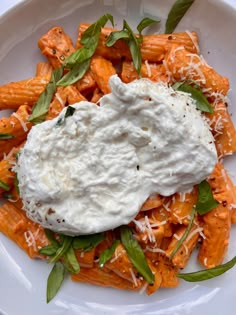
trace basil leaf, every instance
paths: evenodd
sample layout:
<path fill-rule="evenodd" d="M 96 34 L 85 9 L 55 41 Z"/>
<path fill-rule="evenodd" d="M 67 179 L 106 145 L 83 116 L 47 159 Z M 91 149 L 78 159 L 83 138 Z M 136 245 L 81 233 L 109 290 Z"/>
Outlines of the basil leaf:
<path fill-rule="evenodd" d="M 175 29 L 178 24 L 185 14 L 192 4 L 193 4 L 194 0 L 177 0 L 172 7 L 168 15 L 168 16 L 165 27 L 165 33 L 168 34 L 172 33 Z"/>
<path fill-rule="evenodd" d="M 136 36 L 126 21 L 124 19 L 124 24 L 123 28 L 126 29 L 130 37 L 127 43 L 129 47 L 132 58 L 134 65 L 135 68 L 139 75 L 140 75 L 142 60 L 141 52 L 140 49 L 139 42 Z"/>
<path fill-rule="evenodd" d="M 38 251 L 40 255 L 41 254 L 47 256 L 54 256 L 56 253 L 59 247 L 60 246 L 56 246 L 51 244 L 51 245 L 46 246 L 42 248 Z"/>
<path fill-rule="evenodd" d="M 111 247 L 108 248 L 102 252 L 99 258 L 99 267 L 102 268 L 106 262 L 110 260 L 114 253 L 117 247 L 120 242 L 119 240 L 114 240 L 111 246 Z"/>
<path fill-rule="evenodd" d="M 89 26 L 83 34 L 80 43 L 86 45 L 90 44 L 91 37 L 92 37 L 101 31 L 101 27 L 104 27 L 107 22 L 109 21 L 111 22 L 113 27 L 114 27 L 114 20 L 112 15 L 110 14 L 106 14 L 101 17 L 93 24 Z"/>
<path fill-rule="evenodd" d="M 95 247 L 102 242 L 105 238 L 105 234 L 103 233 L 96 233 L 98 234 L 86 235 L 82 235 L 74 238 L 72 245 L 74 249 L 83 249 L 84 252 L 89 251 Z"/>
<path fill-rule="evenodd" d="M 86 60 L 81 63 L 76 63 L 70 71 L 65 75 L 57 82 L 57 86 L 66 86 L 71 85 L 77 81 L 82 78 L 87 71 L 90 65 L 90 60 Z"/>
<path fill-rule="evenodd" d="M 49 275 L 47 282 L 47 303 L 49 303 L 55 296 L 59 290 L 61 286 L 64 279 L 65 272 L 65 268 L 63 264 L 60 262 L 56 262 Z"/>
<path fill-rule="evenodd" d="M 236 262 L 236 255 L 233 259 L 226 263 L 215 267 L 204 270 L 196 271 L 197 272 L 178 274 L 177 277 L 178 277 L 185 280 L 185 281 L 192 282 L 202 281 L 214 278 L 215 277 L 219 276 L 224 273 L 230 269 L 235 266 Z"/>
<path fill-rule="evenodd" d="M 126 30 L 123 30 L 119 31 L 111 32 L 106 41 L 106 46 L 109 47 L 113 46 L 118 40 L 123 39 L 129 39 L 130 37 L 130 36 Z"/>
<path fill-rule="evenodd" d="M 141 36 L 142 31 L 147 27 L 148 27 L 154 24 L 160 23 L 160 20 L 156 20 L 146 17 L 147 18 L 143 18 L 138 25 L 137 28 L 138 31 L 140 36 Z"/>
<path fill-rule="evenodd" d="M 196 209 L 199 214 L 202 215 L 203 215 L 210 211 L 218 206 L 219 202 L 214 199 L 211 187 L 207 181 L 205 180 L 198 184 L 198 200 L 196 205 Z"/>
<path fill-rule="evenodd" d="M 111 22 L 113 26 L 114 24 L 113 18 L 111 14 L 106 14 L 101 17 L 94 23 L 89 26 L 83 34 L 80 41 L 80 42 L 85 46 L 81 48 L 72 53 L 69 57 L 67 57 L 64 63 L 64 66 L 67 67 L 72 68 L 74 64 L 78 63 L 82 63 L 92 57 L 97 47 L 101 30 L 110 19 Z"/>
<path fill-rule="evenodd" d="M 190 231 L 194 220 L 196 210 L 194 205 L 194 207 L 192 209 L 190 216 L 190 220 L 187 228 L 182 236 L 178 241 L 175 247 L 171 253 L 169 257 L 169 258 L 171 261 L 173 257 L 179 249 L 183 243 L 184 241 L 187 237 Z"/>
<path fill-rule="evenodd" d="M 11 134 L 7 133 L 0 133 L 0 140 L 5 140 L 15 138 L 15 136 Z"/>
<path fill-rule="evenodd" d="M 40 123 L 44 121 L 48 112 L 49 107 L 53 96 L 56 90 L 56 83 L 59 81 L 63 74 L 63 67 L 60 67 L 60 68 L 53 70 L 52 75 L 50 81 L 46 87 L 44 91 L 39 97 L 38 101 L 34 104 L 31 115 L 30 116 L 28 120 L 32 123 L 36 124 Z"/>
<path fill-rule="evenodd" d="M 0 180 L 0 188 L 6 191 L 9 191 L 10 190 L 10 186 L 4 182 Z"/>
<path fill-rule="evenodd" d="M 191 96 L 196 102 L 196 107 L 203 112 L 214 113 L 214 111 L 211 105 L 208 101 L 206 97 L 204 95 L 201 90 L 190 85 L 178 82 L 171 86 L 176 90 L 184 92 L 189 93 Z"/>
<path fill-rule="evenodd" d="M 80 270 L 80 266 L 76 257 L 74 250 L 72 246 L 70 246 L 70 247 L 66 253 L 65 252 L 64 259 L 64 264 L 68 272 L 73 273 L 78 273 Z"/>
<path fill-rule="evenodd" d="M 120 228 L 121 236 L 121 241 L 123 245 L 124 246 L 130 260 L 139 273 L 140 273 L 149 284 L 153 284 L 155 279 L 154 275 L 151 270 L 148 264 L 145 256 L 143 251 L 141 247 L 136 239 L 134 239 L 132 232 L 128 226 L 123 226 Z"/>
<path fill-rule="evenodd" d="M 71 244 L 73 240 L 73 238 L 69 236 L 64 236 L 64 238 L 62 244 L 57 250 L 56 254 L 50 259 L 49 258 L 49 263 L 55 262 L 59 260 L 67 251 L 71 245 Z"/>
<path fill-rule="evenodd" d="M 20 193 L 19 188 L 19 182 L 17 174 L 15 174 L 14 181 L 14 185 L 18 194 Z"/>
<path fill-rule="evenodd" d="M 68 106 L 65 113 L 64 117 L 60 117 L 57 122 L 55 126 L 60 126 L 64 124 L 66 118 L 70 116 L 74 116 L 73 115 L 76 109 L 73 107 L 72 106 Z"/>
<path fill-rule="evenodd" d="M 1 194 L 3 195 L 1 197 L 5 199 L 13 199 L 14 197 L 12 194 L 5 192 Z"/>
<path fill-rule="evenodd" d="M 56 240 L 54 232 L 48 229 L 44 229 L 44 231 L 47 237 L 51 244 L 52 245 L 56 246 L 54 247 L 59 247 L 60 245 L 58 241 Z"/>

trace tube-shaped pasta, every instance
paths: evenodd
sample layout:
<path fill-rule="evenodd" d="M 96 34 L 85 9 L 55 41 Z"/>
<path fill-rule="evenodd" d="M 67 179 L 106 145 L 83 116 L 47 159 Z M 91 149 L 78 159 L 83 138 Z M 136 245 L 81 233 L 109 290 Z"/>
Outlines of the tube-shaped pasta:
<path fill-rule="evenodd" d="M 229 82 L 227 78 L 223 77 L 207 64 L 205 60 L 200 56 L 196 54 L 190 52 L 183 47 L 173 46 L 169 51 L 165 58 L 164 63 L 169 74 L 171 76 L 177 81 L 187 81 L 192 80 L 198 83 L 201 87 L 206 89 L 210 93 L 220 93 L 226 95 L 229 89 Z"/>
<path fill-rule="evenodd" d="M 203 232 L 205 236 L 199 251 L 198 259 L 200 263 L 204 266 L 208 268 L 214 267 L 222 263 L 223 259 L 228 248 L 231 220 L 230 206 L 232 202 L 232 193 L 230 187 L 230 180 L 222 164 L 218 162 L 209 179 L 209 183 L 212 189 L 214 197 L 220 204 L 214 209 L 202 216 L 203 228 Z"/>
<path fill-rule="evenodd" d="M 190 231 L 188 236 L 183 242 L 179 249 L 173 257 L 172 259 L 172 263 L 178 268 L 185 268 L 189 260 L 190 256 L 198 241 L 199 235 L 199 225 L 197 224 L 193 224 Z M 179 239 L 182 237 L 188 227 L 181 225 L 176 231 L 172 238 L 172 239 L 166 251 L 166 256 L 169 257 L 175 248 L 177 244 Z"/>
<path fill-rule="evenodd" d="M 82 78 L 75 83 L 75 85 L 79 91 L 84 93 L 84 92 L 88 93 L 93 91 L 96 87 L 97 86 L 92 74 L 91 70 L 89 69 Z"/>
<path fill-rule="evenodd" d="M 96 265 L 92 268 L 81 268 L 79 273 L 77 274 L 72 274 L 71 278 L 73 281 L 77 281 L 85 283 L 107 287 L 113 287 L 118 289 L 131 290 L 136 290 L 140 287 L 136 287 L 135 284 L 120 277 L 115 273 L 111 270 L 105 267 L 101 268 L 100 268 Z"/>
<path fill-rule="evenodd" d="M 206 114 L 209 120 L 209 123 L 212 129 L 212 133 L 213 133 L 215 139 L 215 143 L 217 151 L 219 157 L 223 157 L 223 156 L 232 154 L 232 153 L 236 152 L 236 130 L 233 123 L 227 108 L 223 102 L 220 102 L 215 105 L 213 114 Z"/>
<path fill-rule="evenodd" d="M 143 61 L 147 60 L 153 62 L 159 62 L 163 60 L 168 49 L 173 45 L 183 46 L 189 51 L 193 53 L 197 53 L 198 51 L 197 44 L 198 40 L 195 32 L 191 33 L 191 38 L 186 31 L 182 33 L 177 33 L 169 35 L 165 34 L 149 35 L 143 36 L 143 41 L 141 45 L 141 52 Z M 116 31 L 115 29 L 106 27 L 102 29 L 99 41 L 96 52 L 96 54 L 102 56 L 107 59 L 116 60 L 120 60 L 125 57 L 127 60 L 131 60 L 131 56 L 128 47 L 124 41 L 122 40 L 117 41 L 114 46 L 108 48 L 105 44 L 107 38 L 112 31 Z M 77 49 L 81 47 L 80 41 L 81 37 L 84 32 L 89 26 L 89 24 L 83 24 L 80 24 L 78 37 L 77 42 Z"/>
<path fill-rule="evenodd" d="M 101 91 L 105 94 L 107 94 L 111 92 L 109 85 L 109 80 L 112 75 L 116 74 L 116 71 L 111 62 L 102 57 L 98 56 L 94 56 L 92 59 L 90 66 L 93 77 Z"/>
<path fill-rule="evenodd" d="M 41 62 L 37 63 L 36 67 L 36 71 L 35 76 L 49 76 L 47 77 L 51 78 L 51 76 L 53 68 L 51 64 L 47 62 Z"/>
<path fill-rule="evenodd" d="M 58 26 L 51 28 L 48 32 L 41 37 L 38 42 L 38 45 L 41 50 L 42 54 L 44 54 L 48 59 L 50 63 L 53 67 L 54 69 L 60 67 L 68 56 L 75 51 L 71 38 L 65 33 L 62 27 Z"/>
<path fill-rule="evenodd" d="M 141 74 L 143 78 L 147 78 L 155 82 L 160 82 L 158 81 L 164 82 L 168 82 L 169 78 L 166 72 L 166 71 L 165 67 L 161 64 L 152 64 L 147 62 L 141 64 Z M 128 61 L 124 61 L 122 64 L 121 78 L 123 82 L 128 83 L 139 78 L 139 76 L 137 72 L 134 67 L 133 62 Z"/>
<path fill-rule="evenodd" d="M 0 140 L 0 158 L 2 159 L 4 155 L 9 153 L 13 147 L 18 146 L 21 142 L 25 140 L 28 132 L 32 126 L 32 124 L 28 122 L 28 118 L 31 112 L 31 108 L 29 106 L 23 105 L 21 106 L 20 106 L 18 110 L 9 117 L 5 118 L 5 117 L 0 119 L 0 133 L 4 133 L 12 135 L 15 138 L 3 140 Z"/>
<path fill-rule="evenodd" d="M 37 252 L 42 247 L 48 245 L 48 240 L 44 232 L 44 229 L 39 225 L 33 222 L 25 216 L 25 212 L 16 208 L 13 203 L 7 202 L 0 207 L 0 231 L 13 241 L 22 249 L 27 253 L 30 258 L 42 258 L 44 257 Z"/>
<path fill-rule="evenodd" d="M 196 204 L 198 195 L 196 186 L 191 192 L 185 193 L 176 193 L 172 198 L 172 199 L 171 203 L 169 207 L 170 211 L 170 215 L 169 220 L 172 223 L 176 224 L 180 223 L 181 224 L 185 224 L 185 225 L 189 223 L 189 217 L 192 209 L 195 204 Z"/>
<path fill-rule="evenodd" d="M 43 77 L 36 77 L 16 82 L 13 82 L 0 86 L 0 110 L 5 109 L 16 109 L 20 106 L 24 104 L 25 105 L 33 106 L 42 92 L 43 92 L 50 79 L 47 75 Z"/>

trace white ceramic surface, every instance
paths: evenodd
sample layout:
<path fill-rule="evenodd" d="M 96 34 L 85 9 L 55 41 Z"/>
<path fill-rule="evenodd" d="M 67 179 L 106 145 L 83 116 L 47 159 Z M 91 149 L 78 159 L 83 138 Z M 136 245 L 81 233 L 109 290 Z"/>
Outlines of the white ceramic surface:
<path fill-rule="evenodd" d="M 74 283 L 67 280 L 56 297 L 48 306 L 45 302 L 46 280 L 51 267 L 44 262 L 31 260 L 9 240 L 0 234 L 0 314 L 11 315 L 73 315 L 77 314 L 88 315 L 96 314 L 133 315 L 139 314 L 154 315 L 206 315 L 231 315 L 235 314 L 234 302 L 235 292 L 236 268 L 218 278 L 202 283 L 190 283 L 182 282 L 179 288 L 162 290 L 151 296 L 140 295 L 136 293 L 124 292 Z M 135 26 L 137 21 L 144 16 L 159 17 L 164 22 L 173 0 L 68 0 L 28 0 L 24 1 L 14 0 L 0 0 L 0 15 L 15 4 L 21 2 L 0 18 L 0 84 L 15 80 L 19 80 L 33 75 L 36 62 L 43 59 L 37 47 L 37 39 L 52 26 L 60 24 L 75 40 L 78 22 L 83 21 L 92 22 L 105 12 L 111 12 L 120 26 L 123 18 L 127 18 L 131 25 Z M 233 34 L 236 24 L 236 0 L 219 1 L 213 0 L 196 0 L 194 4 L 179 26 L 177 30 L 195 30 L 199 33 L 201 50 L 207 61 L 222 74 L 230 78 L 232 90 L 229 95 L 232 102 L 231 110 L 235 121 L 236 111 L 233 105 L 236 101 L 236 78 L 235 74 L 236 54 L 236 42 Z M 232 231 L 232 240 L 226 260 L 232 258 L 236 253 L 236 244 L 233 240 L 236 236 L 235 226 Z M 226 162 L 228 168 L 236 183 L 235 158 L 229 157 Z M 187 271 L 200 267 L 195 262 L 197 257 L 193 257 Z"/>

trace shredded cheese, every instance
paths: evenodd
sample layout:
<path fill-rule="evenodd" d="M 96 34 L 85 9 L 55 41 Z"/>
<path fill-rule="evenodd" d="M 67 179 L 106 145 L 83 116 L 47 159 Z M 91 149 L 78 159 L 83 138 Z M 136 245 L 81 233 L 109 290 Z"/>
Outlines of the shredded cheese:
<path fill-rule="evenodd" d="M 15 111 L 12 115 L 19 121 L 24 131 L 27 132 L 28 130 L 28 128 L 26 124 L 19 115 L 18 115 Z"/>

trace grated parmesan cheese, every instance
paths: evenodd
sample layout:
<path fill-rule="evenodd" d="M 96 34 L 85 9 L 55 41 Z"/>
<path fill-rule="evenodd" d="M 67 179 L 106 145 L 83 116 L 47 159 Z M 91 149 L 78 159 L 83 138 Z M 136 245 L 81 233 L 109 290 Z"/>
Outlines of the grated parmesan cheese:
<path fill-rule="evenodd" d="M 12 115 L 19 121 L 24 131 L 27 132 L 28 130 L 28 128 L 26 124 L 19 115 L 18 115 L 15 111 Z"/>

